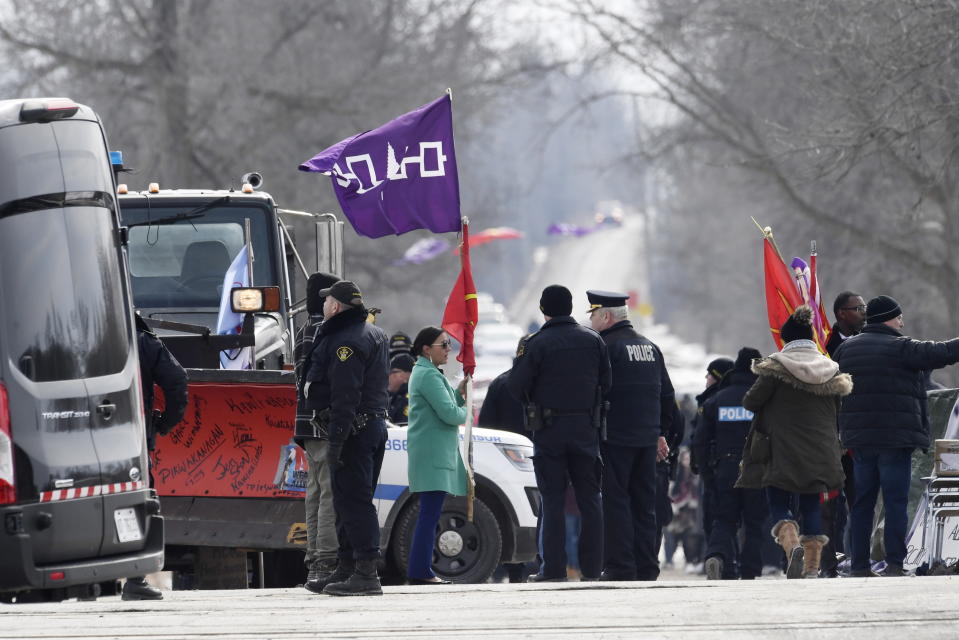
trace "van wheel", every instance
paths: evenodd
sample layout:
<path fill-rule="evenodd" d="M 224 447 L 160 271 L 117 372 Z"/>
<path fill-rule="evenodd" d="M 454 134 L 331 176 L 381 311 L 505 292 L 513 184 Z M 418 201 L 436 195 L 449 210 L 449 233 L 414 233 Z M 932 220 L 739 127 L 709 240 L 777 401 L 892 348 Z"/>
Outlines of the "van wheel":
<path fill-rule="evenodd" d="M 499 525 L 490 509 L 478 498 L 474 499 L 474 522 L 468 522 L 466 515 L 466 499 L 462 497 L 447 497 L 442 510 L 433 551 L 432 568 L 437 575 L 457 583 L 482 583 L 487 582 L 499 563 L 502 551 L 502 539 Z M 402 577 L 406 575 L 410 548 L 419 512 L 418 500 L 414 499 L 398 517 L 390 553 Z"/>

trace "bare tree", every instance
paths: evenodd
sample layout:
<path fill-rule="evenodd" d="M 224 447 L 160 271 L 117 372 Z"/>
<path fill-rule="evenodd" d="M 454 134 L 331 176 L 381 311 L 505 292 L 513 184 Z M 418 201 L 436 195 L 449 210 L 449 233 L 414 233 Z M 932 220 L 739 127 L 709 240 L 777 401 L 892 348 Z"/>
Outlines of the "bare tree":
<path fill-rule="evenodd" d="M 673 178 L 679 186 L 671 204 L 691 220 L 718 215 L 727 217 L 736 234 L 749 233 L 748 215 L 757 213 L 781 230 L 780 237 L 819 238 L 823 256 L 825 288 L 832 293 L 852 285 L 867 295 L 890 292 L 924 315 L 910 325 L 924 335 L 943 336 L 949 331 L 946 320 L 959 314 L 959 265 L 948 258 L 948 250 L 959 238 L 956 219 L 957 76 L 954 34 L 959 23 L 959 8 L 952 2 L 851 0 L 812 3 L 704 0 L 649 0 L 620 11 L 595 0 L 565 4 L 565 11 L 587 27 L 599 43 L 594 59 L 632 69 L 641 81 L 616 93 L 650 104 L 665 105 L 664 125 L 642 138 L 641 156 L 672 159 Z M 739 201 L 739 207 L 702 206 L 688 190 L 680 158 L 703 163 L 709 188 Z M 714 245 L 715 237 L 702 243 L 700 266 L 722 264 L 728 254 Z"/>

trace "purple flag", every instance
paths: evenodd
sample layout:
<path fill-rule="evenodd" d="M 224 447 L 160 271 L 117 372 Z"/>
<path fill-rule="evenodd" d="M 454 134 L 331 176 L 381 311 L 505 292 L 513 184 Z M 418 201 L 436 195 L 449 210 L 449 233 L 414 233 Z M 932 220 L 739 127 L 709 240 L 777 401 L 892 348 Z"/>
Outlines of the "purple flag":
<path fill-rule="evenodd" d="M 399 117 L 377 128 L 346 139 L 330 147 L 299 166 L 302 171 L 331 174 L 333 187 L 344 213 L 359 234 L 373 238 L 394 234 L 398 235 L 417 229 L 426 229 L 438 233 L 459 231 L 461 227 L 458 182 L 453 140 L 451 100 L 448 94 L 435 101 Z"/>
<path fill-rule="evenodd" d="M 580 237 L 587 235 L 595 231 L 597 227 L 584 227 L 577 225 L 566 223 L 551 223 L 547 230 L 548 234 L 553 235 Z"/>
<path fill-rule="evenodd" d="M 450 243 L 443 238 L 432 237 L 421 239 L 414 243 L 404 254 L 403 258 L 394 262 L 395 265 L 410 263 L 413 264 L 420 264 L 433 259 L 444 253 L 450 247 Z"/>

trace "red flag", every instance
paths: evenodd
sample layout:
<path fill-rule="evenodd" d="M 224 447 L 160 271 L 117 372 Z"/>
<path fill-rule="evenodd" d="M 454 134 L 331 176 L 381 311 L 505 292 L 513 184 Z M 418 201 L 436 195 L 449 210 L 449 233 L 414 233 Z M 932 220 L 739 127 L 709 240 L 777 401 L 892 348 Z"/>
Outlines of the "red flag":
<path fill-rule="evenodd" d="M 469 248 L 469 236 L 468 223 L 464 218 L 462 229 L 463 233 L 460 257 L 461 261 L 461 271 L 448 299 L 442 322 L 442 328 L 462 345 L 457 360 L 463 364 L 464 375 L 471 376 L 476 365 L 473 343 L 473 336 L 478 317 L 477 295 L 471 271 Z"/>
<path fill-rule="evenodd" d="M 778 349 L 782 348 L 783 342 L 780 336 L 780 328 L 797 307 L 803 303 L 796 285 L 794 275 L 784 262 L 778 250 L 773 243 L 771 232 L 764 234 L 764 256 L 765 290 L 769 327 Z"/>

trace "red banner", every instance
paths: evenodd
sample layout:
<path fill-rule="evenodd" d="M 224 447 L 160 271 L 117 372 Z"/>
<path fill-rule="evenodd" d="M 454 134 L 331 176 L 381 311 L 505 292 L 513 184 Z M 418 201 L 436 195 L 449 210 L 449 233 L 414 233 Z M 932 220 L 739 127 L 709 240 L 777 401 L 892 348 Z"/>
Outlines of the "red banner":
<path fill-rule="evenodd" d="M 296 406 L 295 387 L 285 384 L 225 384 L 205 383 L 189 383 L 189 403 L 183 419 L 168 435 L 158 437 L 150 464 L 155 486 L 161 496 L 244 497 L 303 497 L 306 485 L 307 463 L 303 451 L 292 442 Z"/>
<path fill-rule="evenodd" d="M 783 344 L 780 334 L 780 328 L 797 307 L 804 303 L 795 284 L 795 276 L 786 264 L 773 244 L 770 237 L 765 237 L 764 242 L 764 258 L 765 290 L 767 310 L 770 331 L 778 349 L 782 348 Z"/>

